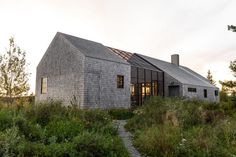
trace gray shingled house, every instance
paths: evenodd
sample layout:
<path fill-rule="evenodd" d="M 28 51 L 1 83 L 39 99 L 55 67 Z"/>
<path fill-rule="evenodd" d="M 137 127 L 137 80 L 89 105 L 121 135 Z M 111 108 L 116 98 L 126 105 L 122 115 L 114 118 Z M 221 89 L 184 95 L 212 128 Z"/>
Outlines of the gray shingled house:
<path fill-rule="evenodd" d="M 179 65 L 179 55 L 171 55 L 171 63 L 163 61 L 136 53 L 132 53 L 105 46 L 99 43 L 87 40 L 61 33 L 57 33 L 37 67 L 36 82 L 36 102 L 50 100 L 62 100 L 66 106 L 72 102 L 78 104 L 80 108 L 102 108 L 123 107 L 128 108 L 132 105 L 142 105 L 145 99 L 151 96 L 168 96 L 172 97 L 177 96 L 202 99 L 202 100 L 219 101 L 218 88 L 210 84 L 207 79 L 186 67 Z"/>

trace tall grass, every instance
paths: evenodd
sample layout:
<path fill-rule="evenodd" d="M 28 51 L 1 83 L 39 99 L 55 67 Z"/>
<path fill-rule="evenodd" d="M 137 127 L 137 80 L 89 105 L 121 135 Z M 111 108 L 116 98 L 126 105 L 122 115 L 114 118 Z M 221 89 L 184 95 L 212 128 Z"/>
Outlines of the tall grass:
<path fill-rule="evenodd" d="M 54 156 L 72 156 L 91 157 L 95 156 L 102 157 L 128 157 L 129 155 L 117 133 L 117 129 L 113 126 L 111 118 L 106 111 L 96 110 L 81 110 L 70 107 L 63 107 L 60 102 L 51 102 L 43 104 L 39 104 L 35 106 L 21 107 L 0 107 L 0 156 L 47 156 L 45 157 Z"/>
<path fill-rule="evenodd" d="M 175 157 L 184 156 L 207 156 L 211 157 L 220 156 L 236 156 L 236 129 L 235 108 L 230 104 L 221 104 L 206 102 L 195 100 L 188 100 L 180 98 L 165 98 L 153 97 L 142 106 L 134 111 L 135 115 L 127 122 L 126 128 L 134 134 L 134 145 L 144 154 L 148 156 L 158 156 L 162 157 L 177 156 Z"/>

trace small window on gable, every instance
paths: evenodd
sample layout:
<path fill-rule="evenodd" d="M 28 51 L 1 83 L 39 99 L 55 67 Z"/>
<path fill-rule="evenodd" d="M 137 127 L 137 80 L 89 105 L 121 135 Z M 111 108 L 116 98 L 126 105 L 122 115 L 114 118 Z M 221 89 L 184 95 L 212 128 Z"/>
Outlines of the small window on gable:
<path fill-rule="evenodd" d="M 218 90 L 215 90 L 215 96 L 218 96 L 219 92 L 218 94 Z"/>
<path fill-rule="evenodd" d="M 42 78 L 41 79 L 41 94 L 46 94 L 47 92 L 47 79 L 48 78 L 44 77 Z"/>
<path fill-rule="evenodd" d="M 204 98 L 207 98 L 207 89 L 204 89 Z"/>
<path fill-rule="evenodd" d="M 124 76 L 122 75 L 117 75 L 117 88 L 124 88 Z"/>
<path fill-rule="evenodd" d="M 196 91 L 196 88 L 188 88 L 188 92 L 192 92 L 196 93 L 197 89 Z"/>

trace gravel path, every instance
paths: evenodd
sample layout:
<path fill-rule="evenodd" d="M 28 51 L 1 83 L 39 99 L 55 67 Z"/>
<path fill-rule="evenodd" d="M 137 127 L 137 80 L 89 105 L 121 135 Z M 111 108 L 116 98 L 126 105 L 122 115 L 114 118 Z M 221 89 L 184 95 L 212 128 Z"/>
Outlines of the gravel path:
<path fill-rule="evenodd" d="M 143 157 L 140 154 L 132 144 L 132 137 L 131 133 L 127 132 L 124 127 L 125 123 L 126 125 L 126 120 L 116 120 L 116 122 L 115 122 L 118 127 L 118 131 L 119 135 L 122 139 L 124 143 L 124 144 L 131 156 L 132 157 Z"/>

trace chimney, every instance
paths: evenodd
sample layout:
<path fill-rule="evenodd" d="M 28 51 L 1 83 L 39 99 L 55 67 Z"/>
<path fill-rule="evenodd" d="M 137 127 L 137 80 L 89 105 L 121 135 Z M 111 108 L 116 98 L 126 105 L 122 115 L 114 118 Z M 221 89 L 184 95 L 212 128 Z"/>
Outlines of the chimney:
<path fill-rule="evenodd" d="M 171 56 L 171 63 L 176 65 L 179 66 L 179 55 L 178 54 L 174 54 L 172 55 Z"/>

